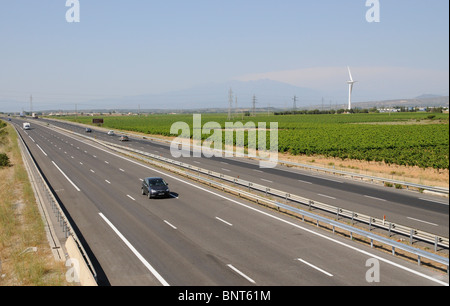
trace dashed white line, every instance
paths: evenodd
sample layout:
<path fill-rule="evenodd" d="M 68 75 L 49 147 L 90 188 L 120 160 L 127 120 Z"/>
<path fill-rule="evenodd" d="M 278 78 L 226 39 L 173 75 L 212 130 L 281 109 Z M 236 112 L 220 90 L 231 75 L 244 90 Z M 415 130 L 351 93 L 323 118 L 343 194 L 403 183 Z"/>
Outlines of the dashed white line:
<path fill-rule="evenodd" d="M 230 226 L 232 226 L 234 225 L 218 217 L 216 217 L 214 218 Z"/>
<path fill-rule="evenodd" d="M 337 199 L 334 197 L 322 194 L 316 194 L 323 197 L 326 197 L 332 199 Z"/>
<path fill-rule="evenodd" d="M 273 183 L 273 181 L 265 179 L 260 178 L 262 179 L 261 180 L 266 182 Z"/>
<path fill-rule="evenodd" d="M 127 197 L 128 197 L 134 201 L 135 201 L 135 198 L 131 197 L 133 196 L 127 195 Z"/>
<path fill-rule="evenodd" d="M 233 266 L 233 265 L 229 264 L 227 266 L 240 275 L 246 279 L 250 282 L 254 284 L 255 282 L 255 281 L 237 269 Z"/>
<path fill-rule="evenodd" d="M 92 169 L 89 170 L 93 173 L 94 173 L 96 172 Z"/>
<path fill-rule="evenodd" d="M 223 168 L 221 169 L 224 171 L 230 172 L 231 170 Z"/>
<path fill-rule="evenodd" d="M 331 277 L 333 276 L 333 275 L 324 270 L 317 267 L 311 264 L 300 258 L 297 259 L 297 260 L 317 270 Z"/>
<path fill-rule="evenodd" d="M 385 199 L 374 197 L 366 195 L 363 196 L 365 197 L 377 200 L 382 201 L 387 201 Z"/>
<path fill-rule="evenodd" d="M 131 244 L 117 229 L 102 213 L 98 213 L 103 219 L 113 230 L 119 237 L 127 246 L 138 258 L 144 265 L 158 280 L 164 286 L 169 286 L 169 285 L 165 280 L 148 262 Z"/>
<path fill-rule="evenodd" d="M 63 175 L 75 188 L 77 191 L 81 191 L 80 190 L 68 177 L 58 166 L 53 160 L 52 162 L 55 166 Z"/>
<path fill-rule="evenodd" d="M 312 182 L 310 182 L 302 180 L 298 180 L 298 181 L 303 183 L 312 184 Z"/>
<path fill-rule="evenodd" d="M 164 222 L 174 229 L 176 230 L 178 228 L 176 227 L 167 221 L 165 219 Z"/>
<path fill-rule="evenodd" d="M 104 181 L 107 182 L 109 184 L 111 184 L 111 182 L 107 180 Z"/>
<path fill-rule="evenodd" d="M 42 152 L 45 156 L 48 156 L 46 152 L 37 144 L 36 145 Z"/>

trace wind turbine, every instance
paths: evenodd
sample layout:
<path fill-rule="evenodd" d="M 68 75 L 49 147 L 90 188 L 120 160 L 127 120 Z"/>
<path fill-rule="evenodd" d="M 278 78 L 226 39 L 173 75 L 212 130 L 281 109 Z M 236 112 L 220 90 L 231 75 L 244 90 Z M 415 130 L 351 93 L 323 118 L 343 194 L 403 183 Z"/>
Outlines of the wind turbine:
<path fill-rule="evenodd" d="M 351 97 L 354 83 L 358 82 L 353 80 L 351 72 L 349 67 L 347 67 L 348 69 L 350 80 L 351 81 L 347 81 L 347 83 L 349 86 L 349 97 L 348 106 L 348 110 L 351 110 Z"/>

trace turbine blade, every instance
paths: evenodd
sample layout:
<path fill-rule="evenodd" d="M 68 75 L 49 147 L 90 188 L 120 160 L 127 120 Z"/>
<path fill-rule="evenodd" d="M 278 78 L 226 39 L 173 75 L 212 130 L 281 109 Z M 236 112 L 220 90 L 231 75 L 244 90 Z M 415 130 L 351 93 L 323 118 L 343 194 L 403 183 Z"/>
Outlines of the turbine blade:
<path fill-rule="evenodd" d="M 351 82 L 352 81 L 353 83 L 353 80 L 351 72 L 349 67 L 348 65 L 348 70 Z"/>

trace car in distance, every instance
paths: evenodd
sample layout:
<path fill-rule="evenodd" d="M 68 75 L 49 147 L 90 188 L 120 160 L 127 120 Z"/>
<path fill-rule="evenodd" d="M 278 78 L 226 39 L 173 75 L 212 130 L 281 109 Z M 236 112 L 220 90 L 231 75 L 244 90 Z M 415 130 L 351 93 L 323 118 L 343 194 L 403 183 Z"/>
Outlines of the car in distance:
<path fill-rule="evenodd" d="M 122 141 L 128 141 L 129 140 L 128 136 L 124 136 L 126 135 L 122 136 L 121 136 L 119 140 Z"/>
<path fill-rule="evenodd" d="M 168 184 L 163 178 L 159 177 L 148 177 L 143 180 L 141 188 L 142 195 L 147 195 L 149 199 L 159 197 L 169 197 L 170 195 L 170 190 L 168 186 Z"/>
<path fill-rule="evenodd" d="M 111 131 L 108 131 L 107 135 L 114 136 L 115 135 L 114 131 L 110 130 Z"/>
<path fill-rule="evenodd" d="M 91 128 L 86 128 L 85 131 L 87 133 L 91 133 L 92 132 Z"/>

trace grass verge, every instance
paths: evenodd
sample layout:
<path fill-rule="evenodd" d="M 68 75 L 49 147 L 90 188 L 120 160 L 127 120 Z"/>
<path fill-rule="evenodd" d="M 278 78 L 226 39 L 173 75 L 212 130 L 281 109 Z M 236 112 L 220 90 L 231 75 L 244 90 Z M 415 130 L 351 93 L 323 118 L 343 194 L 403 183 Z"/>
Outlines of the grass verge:
<path fill-rule="evenodd" d="M 63 286 L 67 285 L 65 278 L 66 269 L 63 262 L 55 261 L 46 237 L 44 226 L 28 176 L 23 163 L 16 133 L 12 126 L 3 124 L 0 120 L 0 153 L 4 153 L 9 157 L 10 165 L 5 167 L 0 167 L 0 286 Z"/>

